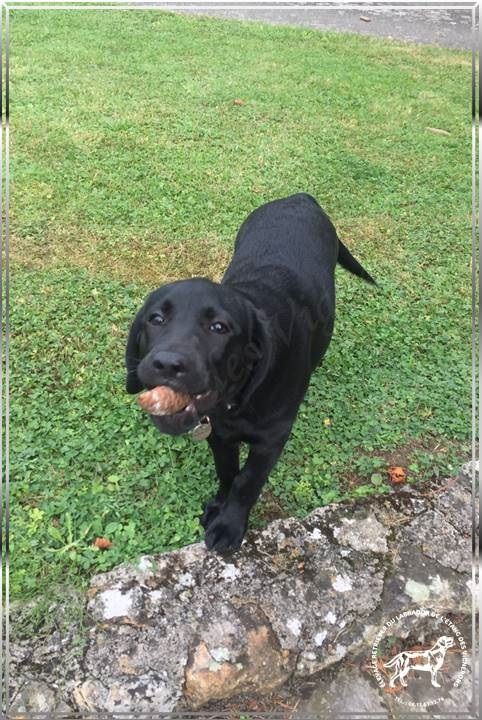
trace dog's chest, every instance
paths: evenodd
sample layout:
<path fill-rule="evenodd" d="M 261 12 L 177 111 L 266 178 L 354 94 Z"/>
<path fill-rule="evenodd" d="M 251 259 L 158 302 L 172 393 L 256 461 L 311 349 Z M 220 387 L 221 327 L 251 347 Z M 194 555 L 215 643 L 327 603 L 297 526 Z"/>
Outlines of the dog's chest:
<path fill-rule="evenodd" d="M 279 408 L 272 408 L 270 411 L 252 408 L 239 413 L 233 412 L 214 414 L 210 416 L 213 429 L 220 438 L 228 443 L 266 444 L 271 445 L 277 442 L 286 435 L 286 428 L 291 425 L 291 416 L 295 412 L 283 411 Z"/>
<path fill-rule="evenodd" d="M 255 418 L 244 417 L 234 411 L 228 411 L 221 413 L 216 413 L 210 417 L 211 423 L 214 430 L 219 437 L 226 442 L 230 443 L 247 442 L 252 442 L 256 434 L 256 423 Z"/>

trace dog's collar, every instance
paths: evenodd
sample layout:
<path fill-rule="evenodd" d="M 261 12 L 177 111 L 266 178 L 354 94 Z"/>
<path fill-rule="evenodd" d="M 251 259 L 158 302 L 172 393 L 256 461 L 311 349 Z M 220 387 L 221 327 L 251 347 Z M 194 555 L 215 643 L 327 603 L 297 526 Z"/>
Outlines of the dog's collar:
<path fill-rule="evenodd" d="M 212 425 L 209 416 L 205 415 L 200 418 L 198 423 L 193 429 L 189 431 L 189 434 L 194 441 L 204 440 L 211 434 L 212 430 Z M 225 408 L 227 412 L 237 409 L 237 405 L 233 403 L 225 403 Z"/>
<path fill-rule="evenodd" d="M 205 440 L 211 434 L 212 428 L 211 422 L 209 417 L 206 415 L 199 419 L 199 421 L 193 429 L 189 431 L 189 434 L 194 441 Z"/>

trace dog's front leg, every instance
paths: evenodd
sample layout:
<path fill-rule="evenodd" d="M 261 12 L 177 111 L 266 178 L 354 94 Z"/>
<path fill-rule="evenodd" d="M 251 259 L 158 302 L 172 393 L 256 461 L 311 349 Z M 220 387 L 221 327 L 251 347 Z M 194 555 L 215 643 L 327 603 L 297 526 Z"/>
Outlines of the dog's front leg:
<path fill-rule="evenodd" d="M 209 437 L 208 440 L 214 459 L 219 485 L 216 495 L 205 506 L 200 521 L 205 530 L 218 513 L 228 497 L 234 478 L 238 475 L 240 470 L 239 461 L 239 444 L 235 443 L 234 444 L 225 442 L 213 431 Z"/>
<path fill-rule="evenodd" d="M 220 552 L 226 552 L 235 550 L 239 548 L 247 528 L 249 514 L 280 455 L 285 442 L 275 447 L 265 448 L 252 447 L 249 452 L 246 464 L 233 480 L 227 498 L 217 514 L 206 527 L 206 535 L 205 540 L 207 548 Z"/>

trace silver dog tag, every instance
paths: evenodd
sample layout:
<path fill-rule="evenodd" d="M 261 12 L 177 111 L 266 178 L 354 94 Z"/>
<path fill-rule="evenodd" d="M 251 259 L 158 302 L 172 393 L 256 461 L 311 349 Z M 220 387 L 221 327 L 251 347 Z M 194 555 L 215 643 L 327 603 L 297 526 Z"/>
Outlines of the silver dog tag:
<path fill-rule="evenodd" d="M 198 441 L 206 439 L 210 435 L 212 428 L 209 417 L 205 416 L 200 421 L 197 426 L 195 426 L 191 432 L 191 436 L 193 440 Z"/>

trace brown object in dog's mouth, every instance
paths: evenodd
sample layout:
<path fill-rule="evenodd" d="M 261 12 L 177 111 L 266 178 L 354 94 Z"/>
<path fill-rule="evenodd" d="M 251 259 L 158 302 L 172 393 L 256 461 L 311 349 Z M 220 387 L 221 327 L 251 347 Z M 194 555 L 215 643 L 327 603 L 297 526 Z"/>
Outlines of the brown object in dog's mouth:
<path fill-rule="evenodd" d="M 185 409 L 189 406 L 192 400 L 191 396 L 175 391 L 169 387 L 165 386 L 157 386 L 151 390 L 145 391 L 138 396 L 138 401 L 141 408 L 150 414 L 160 416 L 172 415 Z"/>

